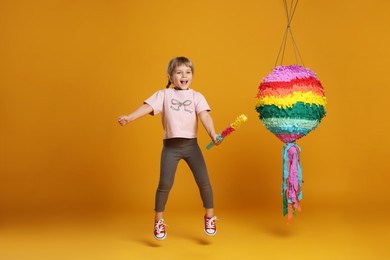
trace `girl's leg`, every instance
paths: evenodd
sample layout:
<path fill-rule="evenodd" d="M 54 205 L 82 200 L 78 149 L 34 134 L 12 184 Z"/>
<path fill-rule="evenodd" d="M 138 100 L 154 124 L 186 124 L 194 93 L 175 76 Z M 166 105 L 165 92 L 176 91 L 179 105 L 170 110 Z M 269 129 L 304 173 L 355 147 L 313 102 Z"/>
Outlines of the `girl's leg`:
<path fill-rule="evenodd" d="M 155 221 L 157 222 L 162 219 L 163 219 L 163 212 L 155 212 Z"/>
<path fill-rule="evenodd" d="M 180 159 L 180 155 L 177 150 L 172 140 L 164 140 L 164 146 L 162 150 L 161 156 L 160 169 L 160 177 L 155 199 L 155 206 L 156 218 L 162 218 L 163 213 L 165 209 L 165 206 L 167 202 L 169 193 L 173 185 L 174 181 L 175 173 Z"/>
<path fill-rule="evenodd" d="M 212 187 L 210 182 L 206 165 L 201 151 L 197 143 L 196 139 L 195 138 L 189 145 L 186 150 L 186 155 L 184 158 L 190 168 L 192 172 L 200 192 L 201 197 L 203 202 L 203 205 L 206 210 L 206 215 L 214 214 L 213 209 L 214 208 Z"/>
<path fill-rule="evenodd" d="M 208 208 L 204 209 L 206 210 L 205 216 L 208 218 L 210 218 L 214 216 L 214 209 L 212 208 Z"/>

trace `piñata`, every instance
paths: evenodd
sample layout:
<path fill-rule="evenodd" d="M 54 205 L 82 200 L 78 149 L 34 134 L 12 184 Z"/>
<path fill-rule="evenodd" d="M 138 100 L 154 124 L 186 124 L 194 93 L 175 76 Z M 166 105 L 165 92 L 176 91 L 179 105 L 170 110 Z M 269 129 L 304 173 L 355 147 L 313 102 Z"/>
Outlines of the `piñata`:
<path fill-rule="evenodd" d="M 262 80 L 257 96 L 256 110 L 264 126 L 285 144 L 283 148 L 283 180 L 282 185 L 283 207 L 283 215 L 288 215 L 288 222 L 290 222 L 293 216 L 301 209 L 300 204 L 302 197 L 302 172 L 300 164 L 300 147 L 294 142 L 306 135 L 318 126 L 325 114 L 326 99 L 323 87 L 320 82 L 315 73 L 310 70 L 299 65 L 281 66 L 274 67 L 272 72 Z"/>

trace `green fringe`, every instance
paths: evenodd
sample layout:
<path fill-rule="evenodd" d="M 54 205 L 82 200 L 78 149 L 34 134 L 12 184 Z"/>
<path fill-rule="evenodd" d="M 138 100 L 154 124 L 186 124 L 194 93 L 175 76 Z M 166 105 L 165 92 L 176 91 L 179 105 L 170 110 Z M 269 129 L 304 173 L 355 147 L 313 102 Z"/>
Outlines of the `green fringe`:
<path fill-rule="evenodd" d="M 320 121 L 326 114 L 325 108 L 321 105 L 311 104 L 306 104 L 302 102 L 298 102 L 292 106 L 294 107 L 288 108 L 280 108 L 274 105 L 270 105 L 260 106 L 256 107 L 256 110 L 259 114 L 259 119 L 272 118 L 292 118 L 307 119 L 311 120 L 316 119 Z"/>

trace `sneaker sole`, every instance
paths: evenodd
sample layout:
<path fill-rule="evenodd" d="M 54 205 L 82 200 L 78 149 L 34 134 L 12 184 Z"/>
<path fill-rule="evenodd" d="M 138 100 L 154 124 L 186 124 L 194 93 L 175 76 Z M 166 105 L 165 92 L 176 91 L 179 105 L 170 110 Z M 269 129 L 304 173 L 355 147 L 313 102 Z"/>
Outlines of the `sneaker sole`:
<path fill-rule="evenodd" d="M 217 232 L 216 230 L 215 233 L 212 234 L 208 233 L 205 229 L 204 232 L 204 233 L 209 236 L 215 236 Z"/>
<path fill-rule="evenodd" d="M 154 237 L 155 239 L 160 241 L 166 239 L 167 235 L 167 233 L 165 233 L 165 236 L 164 236 L 160 238 L 159 238 L 155 236 Z"/>

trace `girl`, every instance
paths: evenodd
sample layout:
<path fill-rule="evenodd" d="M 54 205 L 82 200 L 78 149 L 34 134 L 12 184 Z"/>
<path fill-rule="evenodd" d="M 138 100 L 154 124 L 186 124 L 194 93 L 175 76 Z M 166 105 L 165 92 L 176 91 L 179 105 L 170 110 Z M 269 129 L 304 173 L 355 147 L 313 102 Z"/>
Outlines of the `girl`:
<path fill-rule="evenodd" d="M 221 141 L 215 131 L 212 118 L 209 113 L 210 108 L 206 100 L 202 94 L 189 88 L 192 81 L 192 77 L 194 72 L 194 67 L 191 60 L 185 57 L 176 57 L 169 62 L 167 71 L 168 81 L 166 89 L 160 90 L 155 93 L 133 112 L 128 115 L 119 116 L 118 123 L 123 126 L 147 114 L 155 115 L 161 113 L 162 120 L 164 131 L 160 168 L 160 179 L 156 193 L 155 204 L 155 212 L 154 237 L 159 240 L 165 239 L 167 235 L 164 222 L 163 215 L 169 192 L 172 187 L 178 163 L 183 158 L 189 166 L 198 186 L 205 210 L 204 223 L 204 231 L 207 235 L 212 236 L 216 234 L 216 229 L 214 211 L 212 187 L 210 183 L 206 166 L 202 153 L 197 142 L 197 123 L 199 118 L 202 124 L 214 143 L 218 145 Z M 169 88 L 172 83 L 174 88 Z"/>

